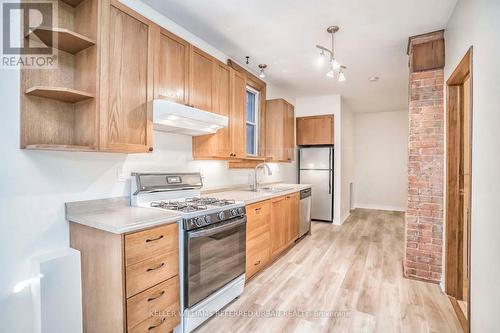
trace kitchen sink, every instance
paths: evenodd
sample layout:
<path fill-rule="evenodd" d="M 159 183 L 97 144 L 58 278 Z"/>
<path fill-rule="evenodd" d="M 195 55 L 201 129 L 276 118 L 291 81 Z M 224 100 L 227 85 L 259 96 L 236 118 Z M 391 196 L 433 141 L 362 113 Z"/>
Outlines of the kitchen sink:
<path fill-rule="evenodd" d="M 294 188 L 292 187 L 272 186 L 264 186 L 266 187 L 262 187 L 258 188 L 258 192 L 271 193 L 277 193 L 286 191 L 291 190 Z"/>

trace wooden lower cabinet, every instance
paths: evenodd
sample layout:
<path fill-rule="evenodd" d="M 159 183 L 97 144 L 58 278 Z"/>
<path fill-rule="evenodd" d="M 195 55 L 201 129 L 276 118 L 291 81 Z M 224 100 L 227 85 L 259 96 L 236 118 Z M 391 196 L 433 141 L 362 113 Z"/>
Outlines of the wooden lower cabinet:
<path fill-rule="evenodd" d="M 119 333 L 132 332 L 170 332 L 180 323 L 179 273 L 178 225 L 174 223 L 124 235 L 111 233 L 75 223 L 70 223 L 70 246 L 81 252 L 83 323 L 83 332 L 88 333 L 113 332 Z"/>
<path fill-rule="evenodd" d="M 265 267 L 269 263 L 276 258 L 288 248 L 297 240 L 299 233 L 300 205 L 300 195 L 298 192 L 255 203 L 247 206 L 247 233 L 246 256 L 246 278 L 248 279 Z"/>

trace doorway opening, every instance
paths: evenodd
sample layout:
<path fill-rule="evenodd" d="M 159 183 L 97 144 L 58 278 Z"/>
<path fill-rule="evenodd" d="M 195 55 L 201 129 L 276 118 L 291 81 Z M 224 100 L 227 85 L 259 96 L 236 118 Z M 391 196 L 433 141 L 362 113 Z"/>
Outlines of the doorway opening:
<path fill-rule="evenodd" d="M 469 332 L 470 314 L 470 246 L 472 183 L 472 46 L 456 68 L 446 83 L 447 102 L 446 113 L 446 242 L 445 260 L 446 264 L 445 287 L 447 293 L 465 332 Z"/>

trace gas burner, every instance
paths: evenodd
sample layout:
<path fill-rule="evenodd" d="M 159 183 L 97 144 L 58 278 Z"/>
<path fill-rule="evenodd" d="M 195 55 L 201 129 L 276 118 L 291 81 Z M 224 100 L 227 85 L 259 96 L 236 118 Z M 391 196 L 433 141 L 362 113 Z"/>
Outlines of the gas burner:
<path fill-rule="evenodd" d="M 211 197 L 192 197 L 190 198 L 186 198 L 185 201 L 187 203 L 193 203 L 205 205 L 220 206 L 218 207 L 235 204 L 235 200 L 220 199 Z"/>
<path fill-rule="evenodd" d="M 159 201 L 157 202 L 151 202 L 151 207 L 160 208 L 168 210 L 173 210 L 183 212 L 192 212 L 204 210 L 207 210 L 207 206 L 205 204 L 201 204 L 193 202 L 169 201 Z"/>

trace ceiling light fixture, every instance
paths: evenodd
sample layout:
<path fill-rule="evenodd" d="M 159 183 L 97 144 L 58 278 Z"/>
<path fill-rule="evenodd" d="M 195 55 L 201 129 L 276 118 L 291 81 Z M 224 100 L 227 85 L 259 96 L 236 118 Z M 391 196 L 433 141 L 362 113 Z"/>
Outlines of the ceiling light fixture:
<path fill-rule="evenodd" d="M 367 79 L 371 82 L 375 82 L 379 81 L 380 77 L 376 76 L 372 76 Z"/>
<path fill-rule="evenodd" d="M 264 71 L 266 67 L 267 69 L 267 65 L 265 64 L 259 64 L 260 72 L 259 77 L 261 78 L 265 78 L 266 76 L 265 72 Z"/>
<path fill-rule="evenodd" d="M 330 78 L 334 78 L 337 73 L 338 77 L 338 82 L 342 82 L 346 80 L 345 75 L 343 71 L 346 67 L 341 65 L 336 59 L 335 44 L 334 36 L 336 32 L 338 32 L 340 28 L 337 26 L 331 26 L 327 28 L 327 32 L 331 35 L 331 49 L 329 49 L 320 45 L 315 46 L 321 51 L 319 60 L 318 58 L 318 63 L 322 63 L 324 60 L 325 52 L 330 55 L 329 59 L 330 67 L 326 75 L 326 76 Z M 340 74 L 342 74 L 342 78 L 341 80 Z"/>

